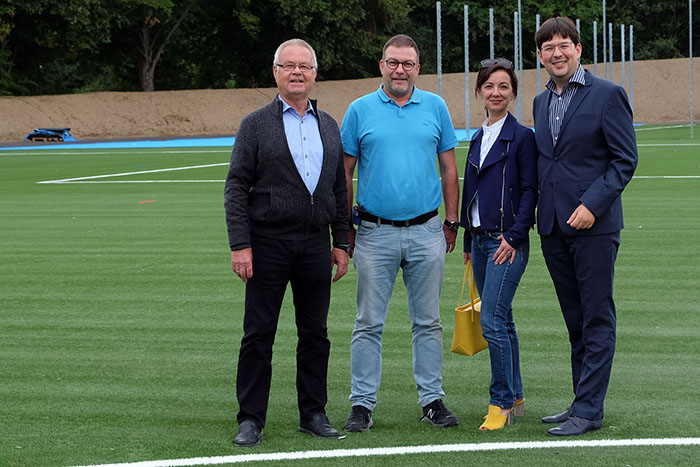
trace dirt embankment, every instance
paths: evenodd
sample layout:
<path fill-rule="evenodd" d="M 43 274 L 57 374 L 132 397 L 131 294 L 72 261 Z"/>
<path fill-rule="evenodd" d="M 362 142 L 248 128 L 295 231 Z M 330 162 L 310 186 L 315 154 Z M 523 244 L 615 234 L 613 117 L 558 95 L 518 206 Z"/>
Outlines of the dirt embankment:
<path fill-rule="evenodd" d="M 251 111 L 271 101 L 277 93 L 275 88 L 257 89 L 168 91 L 148 93 L 122 93 L 106 92 L 85 94 L 0 98 L 0 142 L 19 142 L 28 133 L 37 127 L 69 127 L 73 136 L 80 139 L 97 139 L 215 135 L 231 135 L 237 132 L 241 119 Z M 634 63 L 634 90 L 633 101 L 635 122 L 689 122 L 689 61 L 685 59 L 638 61 Z M 319 107 L 332 114 L 340 124 L 348 104 L 362 95 L 376 90 L 381 81 L 379 77 L 368 79 L 318 82 L 311 96 L 319 100 Z M 443 74 L 443 96 L 447 102 L 456 128 L 465 128 L 465 79 L 463 73 Z M 531 125 L 532 100 L 537 90 L 537 70 L 524 70 L 520 91 L 524 96 L 523 119 L 525 124 Z M 476 73 L 470 73 L 470 127 L 477 127 L 485 118 L 482 106 L 475 97 L 473 90 L 476 80 Z M 693 72 L 695 84 L 694 107 L 694 122 L 700 119 L 700 60 L 695 58 Z M 437 75 L 419 75 L 417 86 L 437 93 Z M 622 70 L 620 62 L 613 65 L 614 80 L 621 84 Z M 629 94 L 630 63 L 626 67 L 626 85 Z M 540 75 L 542 88 L 547 76 L 543 68 Z M 598 72 L 602 75 L 602 65 L 598 65 Z"/>

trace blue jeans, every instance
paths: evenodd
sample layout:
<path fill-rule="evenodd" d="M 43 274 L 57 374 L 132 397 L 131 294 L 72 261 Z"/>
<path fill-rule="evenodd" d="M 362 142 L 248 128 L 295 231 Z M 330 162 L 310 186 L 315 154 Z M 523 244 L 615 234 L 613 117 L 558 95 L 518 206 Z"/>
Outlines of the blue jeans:
<path fill-rule="evenodd" d="M 381 379 L 382 363 L 382 334 L 396 277 L 401 267 L 408 298 L 408 310 L 412 325 L 413 372 L 419 396 L 419 405 L 424 406 L 444 396 L 442 388 L 442 328 L 440 323 L 439 302 L 443 278 L 446 247 L 441 218 L 437 215 L 423 224 L 406 227 L 395 227 L 362 221 L 358 229 L 354 253 L 354 265 L 358 274 L 357 301 L 358 311 L 351 341 L 351 366 L 352 378 L 350 399 L 353 405 L 361 405 L 374 411 Z"/>
<path fill-rule="evenodd" d="M 506 409 L 514 407 L 514 401 L 523 397 L 523 391 L 520 371 L 518 338 L 513 317 L 512 302 L 520 280 L 523 274 L 529 258 L 529 240 L 524 241 L 518 248 L 512 265 L 509 261 L 495 266 L 493 255 L 501 244 L 500 233 L 473 234 L 471 255 L 475 281 L 481 300 L 481 323 L 483 336 L 488 343 L 491 362 L 492 378 L 490 386 L 490 404 Z"/>

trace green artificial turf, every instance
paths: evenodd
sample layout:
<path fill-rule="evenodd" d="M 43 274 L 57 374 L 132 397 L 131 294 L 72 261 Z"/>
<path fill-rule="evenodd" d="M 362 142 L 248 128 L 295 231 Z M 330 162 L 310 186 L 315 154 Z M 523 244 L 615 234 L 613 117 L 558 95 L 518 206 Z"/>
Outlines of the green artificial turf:
<path fill-rule="evenodd" d="M 411 368 L 411 339 L 404 286 L 398 278 L 385 331 L 383 377 L 372 431 L 336 440 L 315 439 L 298 432 L 295 381 L 296 334 L 290 292 L 283 307 L 275 346 L 272 389 L 264 440 L 256 449 L 238 449 L 231 443 L 237 429 L 235 387 L 237 351 L 242 333 L 244 286 L 231 271 L 223 208 L 223 186 L 229 154 L 228 149 L 120 150 L 0 151 L 0 466 L 60 466 L 277 452 L 486 442 L 549 441 L 539 417 L 565 409 L 572 399 L 567 335 L 535 233 L 531 234 L 531 259 L 515 299 L 515 318 L 520 338 L 527 414 L 502 431 L 483 433 L 477 429 L 488 405 L 489 363 L 486 351 L 472 358 L 449 353 L 453 321 L 463 274 L 461 251 L 448 255 L 441 308 L 444 330 L 444 385 L 447 406 L 460 418 L 461 426 L 442 430 L 417 421 L 420 414 Z M 700 178 L 645 178 L 637 177 L 624 192 L 625 223 L 615 276 L 618 317 L 618 340 L 603 429 L 577 439 L 675 438 L 700 436 L 699 349 Z M 273 465 L 569 465 L 622 466 L 691 465 L 697 462 L 700 447 L 661 447 L 569 448 L 421 454 L 273 462 Z M 352 266 L 347 276 L 334 285 L 329 324 L 331 350 L 328 417 L 340 429 L 349 413 L 350 337 L 354 322 L 356 275 Z M 700 139 L 689 140 L 687 127 L 638 131 L 639 177 L 700 175 Z M 216 166 L 85 180 L 78 184 L 38 184 L 43 181 L 215 164 Z M 459 172 L 463 171 L 466 147 L 457 149 Z M 155 180 L 200 180 L 209 182 L 159 183 Z"/>

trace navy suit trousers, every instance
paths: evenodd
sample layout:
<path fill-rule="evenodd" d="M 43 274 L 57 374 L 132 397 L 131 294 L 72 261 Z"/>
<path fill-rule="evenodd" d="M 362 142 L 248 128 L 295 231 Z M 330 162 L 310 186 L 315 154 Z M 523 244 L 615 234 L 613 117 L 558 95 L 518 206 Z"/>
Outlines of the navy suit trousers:
<path fill-rule="evenodd" d="M 555 220 L 553 234 L 541 236 L 541 245 L 546 264 L 552 279 L 569 334 L 574 398 L 572 415 L 591 420 L 601 420 L 604 415 L 604 401 L 609 381 L 615 348 L 616 332 L 616 316 L 613 294 L 614 265 L 620 242 L 620 232 L 600 235 L 568 235 L 562 232 Z"/>

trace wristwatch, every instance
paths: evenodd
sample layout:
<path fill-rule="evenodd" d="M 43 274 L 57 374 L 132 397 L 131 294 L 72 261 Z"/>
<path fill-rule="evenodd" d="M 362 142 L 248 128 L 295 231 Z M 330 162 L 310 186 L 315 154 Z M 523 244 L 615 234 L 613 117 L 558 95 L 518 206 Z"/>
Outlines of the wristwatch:
<path fill-rule="evenodd" d="M 458 232 L 460 225 L 458 221 L 451 222 L 446 219 L 444 222 L 444 224 L 450 231 L 454 232 Z"/>
<path fill-rule="evenodd" d="M 335 243 L 337 244 L 333 244 L 333 248 L 336 248 L 344 250 L 345 252 L 349 254 L 350 252 L 350 244 L 348 243 Z"/>

